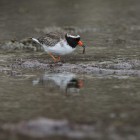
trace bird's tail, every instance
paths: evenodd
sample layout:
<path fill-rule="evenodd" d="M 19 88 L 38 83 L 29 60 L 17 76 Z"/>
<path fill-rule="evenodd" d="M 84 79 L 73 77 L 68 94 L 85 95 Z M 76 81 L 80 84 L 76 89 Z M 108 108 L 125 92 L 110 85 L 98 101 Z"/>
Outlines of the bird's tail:
<path fill-rule="evenodd" d="M 33 38 L 32 39 L 32 40 L 42 46 L 42 44 L 37 40 L 39 39 Z"/>

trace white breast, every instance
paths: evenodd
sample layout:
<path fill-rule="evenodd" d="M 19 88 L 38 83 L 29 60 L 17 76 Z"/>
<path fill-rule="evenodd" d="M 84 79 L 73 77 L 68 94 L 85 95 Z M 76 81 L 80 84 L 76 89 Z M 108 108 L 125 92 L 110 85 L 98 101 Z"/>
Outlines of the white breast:
<path fill-rule="evenodd" d="M 51 53 L 57 55 L 65 55 L 71 53 L 76 49 L 74 48 L 73 48 L 67 44 L 68 43 L 64 40 L 63 40 L 59 42 L 54 46 L 52 47 L 51 45 L 51 47 L 44 45 L 43 46 L 44 50 L 49 53 Z"/>

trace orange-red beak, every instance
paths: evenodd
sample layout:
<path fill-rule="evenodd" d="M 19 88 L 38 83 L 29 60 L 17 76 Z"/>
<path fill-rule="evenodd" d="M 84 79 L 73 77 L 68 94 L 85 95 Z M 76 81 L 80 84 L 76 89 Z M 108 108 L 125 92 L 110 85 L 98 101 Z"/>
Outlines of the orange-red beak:
<path fill-rule="evenodd" d="M 78 44 L 79 46 L 83 47 L 83 55 L 85 52 L 85 46 L 82 41 L 79 41 Z"/>
<path fill-rule="evenodd" d="M 79 46 L 83 46 L 83 42 L 81 41 L 79 41 L 78 44 Z"/>

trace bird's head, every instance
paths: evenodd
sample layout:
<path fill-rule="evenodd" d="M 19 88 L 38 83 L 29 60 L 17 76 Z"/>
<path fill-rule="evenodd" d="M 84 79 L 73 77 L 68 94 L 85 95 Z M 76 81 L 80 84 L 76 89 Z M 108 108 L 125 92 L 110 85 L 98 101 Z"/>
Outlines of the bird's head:
<path fill-rule="evenodd" d="M 72 88 L 81 88 L 85 85 L 84 84 L 83 80 L 74 78 L 72 79 L 68 82 L 67 87 Z"/>
<path fill-rule="evenodd" d="M 70 47 L 71 46 L 73 48 L 75 48 L 77 45 L 83 47 L 83 53 L 85 53 L 85 46 L 81 40 L 80 41 L 80 36 L 78 35 L 75 36 L 67 34 L 65 36 L 66 40 Z"/>

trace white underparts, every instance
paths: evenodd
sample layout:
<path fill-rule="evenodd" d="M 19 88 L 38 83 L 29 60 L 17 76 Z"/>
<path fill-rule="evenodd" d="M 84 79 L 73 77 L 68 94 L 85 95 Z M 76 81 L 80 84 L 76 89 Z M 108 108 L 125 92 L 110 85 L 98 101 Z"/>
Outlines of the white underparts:
<path fill-rule="evenodd" d="M 44 43 L 43 46 L 44 50 L 48 53 L 51 53 L 55 55 L 64 55 L 72 53 L 75 49 L 76 48 L 72 48 L 72 47 L 68 45 L 66 41 L 63 40 L 59 42 L 54 46 L 53 47 L 51 46 L 52 47 L 46 46 Z"/>
<path fill-rule="evenodd" d="M 54 54 L 55 55 L 64 55 L 72 53 L 75 49 L 76 48 L 73 48 L 67 44 L 68 43 L 64 40 L 62 40 L 59 42 L 54 46 L 46 46 L 45 44 L 41 44 L 37 39 L 33 38 L 32 39 L 32 40 L 39 44 L 43 47 L 45 52 Z"/>

